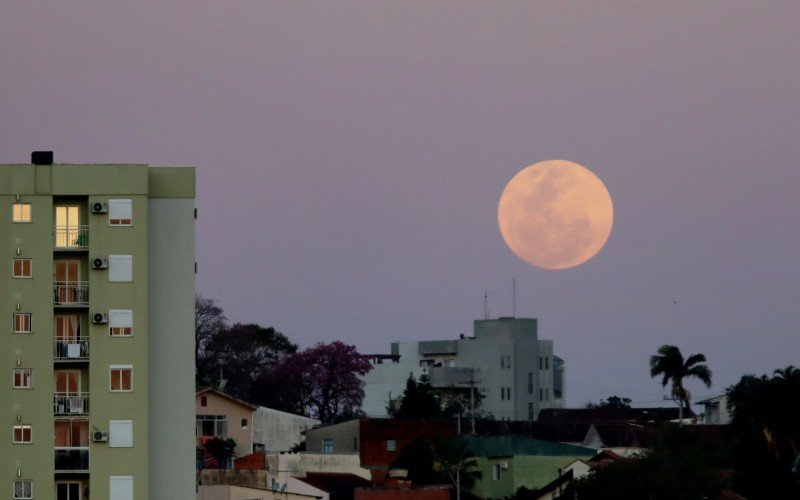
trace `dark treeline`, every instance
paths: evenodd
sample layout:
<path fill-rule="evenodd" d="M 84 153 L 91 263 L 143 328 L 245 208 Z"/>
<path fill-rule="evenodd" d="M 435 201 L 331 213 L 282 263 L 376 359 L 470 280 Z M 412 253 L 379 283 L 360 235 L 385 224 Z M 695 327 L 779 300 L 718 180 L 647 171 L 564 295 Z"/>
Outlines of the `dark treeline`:
<path fill-rule="evenodd" d="M 368 360 L 359 355 L 355 348 L 342 342 L 320 343 L 302 351 L 283 334 L 272 327 L 265 327 L 255 324 L 228 323 L 223 311 L 213 300 L 196 296 L 195 333 L 196 381 L 198 386 L 212 386 L 232 395 L 262 406 L 320 419 L 324 424 L 360 414 L 360 407 L 364 397 L 363 382 L 358 378 L 370 370 L 371 366 Z"/>

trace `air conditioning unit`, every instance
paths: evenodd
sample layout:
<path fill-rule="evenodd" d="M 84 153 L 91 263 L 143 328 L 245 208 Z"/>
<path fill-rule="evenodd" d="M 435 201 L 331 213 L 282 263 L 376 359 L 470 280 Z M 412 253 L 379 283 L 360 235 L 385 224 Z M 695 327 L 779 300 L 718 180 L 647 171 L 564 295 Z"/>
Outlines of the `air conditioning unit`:
<path fill-rule="evenodd" d="M 91 212 L 94 213 L 107 213 L 108 211 L 108 204 L 103 202 L 94 202 L 91 206 Z"/>
<path fill-rule="evenodd" d="M 503 461 L 501 464 L 501 468 L 504 470 L 509 470 L 509 462 L 507 461 Z"/>
<path fill-rule="evenodd" d="M 107 442 L 108 440 L 108 433 L 109 432 L 96 430 L 92 433 L 92 438 L 94 442 Z"/>
<path fill-rule="evenodd" d="M 108 322 L 108 314 L 102 313 L 94 313 L 92 317 L 92 320 L 94 324 L 107 324 Z"/>
<path fill-rule="evenodd" d="M 96 258 L 92 260 L 92 268 L 95 269 L 104 269 L 108 268 L 108 259 L 100 258 Z"/>

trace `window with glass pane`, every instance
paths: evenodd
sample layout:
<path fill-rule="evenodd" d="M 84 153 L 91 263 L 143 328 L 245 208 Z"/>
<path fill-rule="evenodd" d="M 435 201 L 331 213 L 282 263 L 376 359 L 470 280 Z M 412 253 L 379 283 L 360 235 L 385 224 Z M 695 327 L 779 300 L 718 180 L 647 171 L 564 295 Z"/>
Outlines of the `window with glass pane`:
<path fill-rule="evenodd" d="M 13 259 L 13 278 L 30 278 L 32 275 L 32 260 L 27 258 L 22 258 L 18 259 Z"/>
<path fill-rule="evenodd" d="M 128 226 L 132 225 L 132 200 L 128 199 L 110 199 L 108 203 L 109 213 L 109 225 L 116 226 Z"/>
<path fill-rule="evenodd" d="M 32 429 L 31 425 L 13 425 L 13 443 L 23 443 L 23 444 L 32 442 Z"/>
<path fill-rule="evenodd" d="M 80 229 L 80 214 L 78 206 L 55 206 L 56 216 L 55 239 L 55 246 L 62 248 L 77 247 L 86 246 L 86 236 L 88 233 L 81 234 Z"/>
<path fill-rule="evenodd" d="M 109 331 L 111 336 L 132 336 L 132 310 L 111 309 L 109 312 Z"/>
<path fill-rule="evenodd" d="M 31 205 L 28 203 L 14 203 L 12 209 L 12 222 L 19 223 L 27 223 L 31 222 Z"/>
<path fill-rule="evenodd" d="M 18 500 L 33 500 L 32 485 L 32 480 L 15 480 L 13 490 L 13 499 Z"/>
<path fill-rule="evenodd" d="M 82 500 L 80 494 L 81 484 L 78 482 L 60 482 L 56 484 L 56 500 Z"/>
<path fill-rule="evenodd" d="M 31 322 L 31 313 L 13 313 L 13 333 L 32 333 Z"/>
<path fill-rule="evenodd" d="M 334 440 L 332 439 L 323 439 L 323 453 L 333 453 L 334 451 Z"/>
<path fill-rule="evenodd" d="M 18 368 L 13 370 L 13 388 L 17 389 L 22 388 L 32 388 L 32 368 Z"/>
<path fill-rule="evenodd" d="M 112 365 L 110 372 L 110 391 L 132 391 L 132 366 L 116 366 Z"/>

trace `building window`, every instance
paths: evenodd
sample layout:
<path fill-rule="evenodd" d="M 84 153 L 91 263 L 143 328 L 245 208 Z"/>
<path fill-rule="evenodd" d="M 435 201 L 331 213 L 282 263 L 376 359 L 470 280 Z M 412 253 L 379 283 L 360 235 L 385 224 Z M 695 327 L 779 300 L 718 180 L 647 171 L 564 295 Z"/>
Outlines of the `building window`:
<path fill-rule="evenodd" d="M 534 392 L 534 377 L 532 372 L 528 372 L 528 394 L 533 394 Z"/>
<path fill-rule="evenodd" d="M 30 223 L 32 219 L 31 218 L 31 207 L 30 203 L 14 203 L 12 209 L 12 222 L 17 223 Z"/>
<path fill-rule="evenodd" d="M 539 357 L 539 369 L 542 370 L 543 368 L 543 359 L 540 355 Z"/>
<path fill-rule="evenodd" d="M 13 487 L 13 500 L 33 500 L 33 488 L 31 480 L 15 480 Z"/>
<path fill-rule="evenodd" d="M 529 421 L 533 421 L 534 419 L 534 404 L 533 402 L 529 402 L 528 405 L 528 419 Z"/>
<path fill-rule="evenodd" d="M 128 448 L 133 447 L 133 420 L 109 420 L 109 447 L 115 447 Z"/>
<path fill-rule="evenodd" d="M 110 199 L 108 202 L 109 224 L 111 226 L 132 226 L 132 199 Z"/>
<path fill-rule="evenodd" d="M 506 399 L 510 401 L 511 399 L 511 389 L 512 388 L 508 387 L 506 389 Z"/>
<path fill-rule="evenodd" d="M 206 407 L 207 405 L 207 396 L 203 396 L 200 396 L 200 406 L 202 407 Z"/>
<path fill-rule="evenodd" d="M 70 481 L 66 482 L 60 482 L 56 483 L 56 500 L 81 500 L 81 483 L 76 481 Z"/>
<path fill-rule="evenodd" d="M 501 479 L 501 474 L 502 470 L 501 468 L 501 464 L 497 463 L 499 464 L 494 464 L 492 470 L 492 478 L 495 482 L 496 481 Z"/>
<path fill-rule="evenodd" d="M 386 441 L 386 450 L 389 451 L 396 451 L 396 440 L 392 439 L 390 439 Z"/>
<path fill-rule="evenodd" d="M 322 448 L 323 453 L 327 453 L 330 454 L 334 452 L 334 440 L 332 439 L 323 439 Z"/>
<path fill-rule="evenodd" d="M 541 387 L 539 390 L 539 401 L 543 401 L 543 390 Z"/>
<path fill-rule="evenodd" d="M 32 368 L 18 368 L 13 370 L 13 388 L 18 389 L 28 389 L 32 387 Z"/>
<path fill-rule="evenodd" d="M 32 259 L 26 258 L 19 258 L 17 259 L 13 259 L 13 278 L 32 278 Z"/>
<path fill-rule="evenodd" d="M 132 335 L 132 310 L 110 309 L 108 314 L 109 324 L 109 330 L 110 336 L 121 337 L 128 337 Z"/>
<path fill-rule="evenodd" d="M 226 415 L 196 415 L 196 431 L 198 435 L 205 436 L 212 436 L 227 437 L 227 419 Z"/>
<path fill-rule="evenodd" d="M 133 282 L 132 267 L 132 255 L 109 255 L 108 262 L 109 260 L 109 267 L 108 278 L 109 282 Z"/>
<path fill-rule="evenodd" d="M 130 365 L 111 365 L 110 370 L 110 391 L 123 392 L 132 391 L 132 373 L 133 367 Z"/>
<path fill-rule="evenodd" d="M 109 477 L 109 500 L 126 500 L 134 498 L 134 477 L 131 475 L 113 475 Z"/>
<path fill-rule="evenodd" d="M 31 333 L 32 331 L 31 313 L 13 313 L 13 333 Z"/>
<path fill-rule="evenodd" d="M 544 360 L 545 364 L 545 370 L 549 370 L 549 357 L 545 356 Z"/>
<path fill-rule="evenodd" d="M 32 425 L 13 425 L 13 437 L 12 442 L 16 444 L 28 444 L 32 443 Z"/>
<path fill-rule="evenodd" d="M 549 388 L 545 388 L 545 400 L 549 401 Z"/>

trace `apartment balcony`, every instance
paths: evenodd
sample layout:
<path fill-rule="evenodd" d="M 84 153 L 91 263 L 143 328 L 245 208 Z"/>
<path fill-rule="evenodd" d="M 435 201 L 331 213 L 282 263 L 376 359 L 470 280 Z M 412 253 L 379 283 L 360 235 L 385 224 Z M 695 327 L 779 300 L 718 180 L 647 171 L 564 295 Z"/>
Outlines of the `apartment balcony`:
<path fill-rule="evenodd" d="M 89 358 L 89 336 L 80 336 L 71 338 L 54 338 L 54 360 L 59 361 L 87 361 Z"/>
<path fill-rule="evenodd" d="M 89 414 L 89 392 L 60 393 L 56 392 L 53 397 L 54 411 L 54 416 L 80 416 Z"/>
<path fill-rule="evenodd" d="M 54 303 L 55 306 L 70 307 L 88 307 L 89 303 L 89 281 L 53 281 Z"/>
<path fill-rule="evenodd" d="M 87 250 L 89 245 L 89 225 L 82 225 L 78 226 L 53 226 L 54 244 L 54 248 L 58 250 Z"/>
<path fill-rule="evenodd" d="M 64 472 L 72 473 L 79 472 L 89 472 L 89 447 L 54 447 L 55 469 L 55 473 Z"/>

